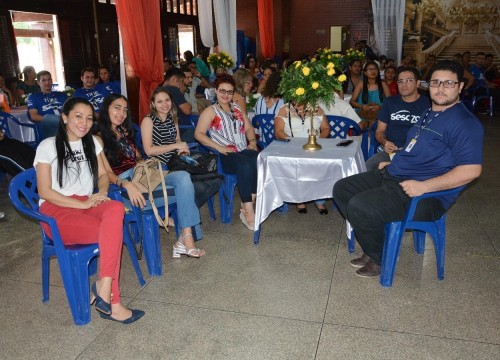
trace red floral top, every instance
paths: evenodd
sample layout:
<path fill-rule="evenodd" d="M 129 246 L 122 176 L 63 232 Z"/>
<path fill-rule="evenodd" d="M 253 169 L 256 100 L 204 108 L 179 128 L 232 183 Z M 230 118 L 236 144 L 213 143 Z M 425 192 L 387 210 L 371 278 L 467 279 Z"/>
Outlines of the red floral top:
<path fill-rule="evenodd" d="M 246 149 L 247 143 L 245 133 L 245 122 L 241 110 L 235 105 L 233 105 L 233 111 L 229 113 L 224 111 L 215 103 L 212 107 L 215 113 L 215 115 L 211 123 L 208 131 L 211 139 L 220 145 L 231 149 L 238 152 Z"/>

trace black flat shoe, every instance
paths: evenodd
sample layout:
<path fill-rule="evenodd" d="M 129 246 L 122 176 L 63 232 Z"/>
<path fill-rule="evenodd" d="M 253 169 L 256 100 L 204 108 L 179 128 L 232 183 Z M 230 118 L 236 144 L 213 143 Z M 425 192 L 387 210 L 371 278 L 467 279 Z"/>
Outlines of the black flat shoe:
<path fill-rule="evenodd" d="M 95 306 L 96 310 L 105 315 L 110 315 L 111 313 L 111 304 L 106 302 L 99 296 L 97 292 L 96 284 L 95 282 L 92 286 L 92 292 L 95 298 L 91 301 L 91 305 Z"/>
<path fill-rule="evenodd" d="M 124 320 L 119 320 L 115 319 L 109 315 L 104 314 L 100 312 L 99 313 L 100 317 L 104 319 L 113 321 L 118 322 L 124 324 L 130 324 L 138 320 L 145 315 L 145 312 L 141 310 L 131 310 L 133 315 L 129 318 Z"/>
<path fill-rule="evenodd" d="M 297 208 L 298 213 L 303 214 L 307 214 L 307 208 L 303 207 L 305 208 Z"/>
<path fill-rule="evenodd" d="M 323 215 L 327 215 L 329 213 L 327 209 L 325 208 L 323 209 L 318 209 L 319 213 L 319 214 Z"/>

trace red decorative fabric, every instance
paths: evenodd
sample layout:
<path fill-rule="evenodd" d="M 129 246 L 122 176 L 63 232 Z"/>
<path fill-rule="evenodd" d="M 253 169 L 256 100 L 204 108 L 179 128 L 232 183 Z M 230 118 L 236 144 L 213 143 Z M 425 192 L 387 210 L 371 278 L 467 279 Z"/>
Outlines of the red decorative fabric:
<path fill-rule="evenodd" d="M 161 37 L 160 14 L 160 2 L 157 0 L 144 0 L 138 1 L 124 0 L 116 1 L 116 7 L 118 23 L 122 36 L 124 49 L 127 61 L 133 69 L 136 75 L 140 80 L 139 107 L 139 118 L 141 119 L 149 113 L 149 102 L 151 93 L 159 84 L 163 82 L 163 53 Z"/>
<path fill-rule="evenodd" d="M 258 0 L 258 15 L 259 31 L 261 46 L 262 53 L 265 58 L 270 58 L 274 57 L 275 53 L 274 32 L 273 4 L 273 0 Z"/>

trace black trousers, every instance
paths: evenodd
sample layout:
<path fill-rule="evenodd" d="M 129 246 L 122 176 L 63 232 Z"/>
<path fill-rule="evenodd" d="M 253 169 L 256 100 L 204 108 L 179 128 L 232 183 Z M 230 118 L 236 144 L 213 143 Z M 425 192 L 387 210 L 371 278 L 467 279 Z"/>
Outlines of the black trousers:
<path fill-rule="evenodd" d="M 4 156 L 10 159 L 14 162 L 18 164 L 21 168 L 26 169 L 33 167 L 33 164 L 35 156 L 35 151 L 29 146 L 15 139 L 5 138 L 0 141 L 0 155 Z M 18 166 L 16 166 L 9 161 L 0 159 L 0 170 L 8 173 L 9 175 L 14 176 L 21 171 Z"/>
<path fill-rule="evenodd" d="M 383 169 L 371 171 L 351 176 L 338 181 L 333 187 L 333 197 L 337 206 L 345 218 L 349 221 L 353 228 L 358 242 L 363 250 L 375 263 L 380 264 L 382 259 L 382 255 L 385 238 L 385 223 L 403 220 L 410 198 L 403 190 L 399 184 L 403 179 L 394 178 Z M 430 198 L 419 201 L 414 217 L 415 221 L 431 221 L 439 219 L 445 211 L 438 199 Z"/>
<path fill-rule="evenodd" d="M 231 174 L 235 174 L 237 178 L 237 185 L 242 202 L 244 203 L 252 201 L 252 194 L 256 194 L 257 190 L 257 162 L 258 152 L 253 150 L 243 150 L 242 152 L 230 153 L 227 155 L 220 155 L 222 168 L 225 173 Z"/>

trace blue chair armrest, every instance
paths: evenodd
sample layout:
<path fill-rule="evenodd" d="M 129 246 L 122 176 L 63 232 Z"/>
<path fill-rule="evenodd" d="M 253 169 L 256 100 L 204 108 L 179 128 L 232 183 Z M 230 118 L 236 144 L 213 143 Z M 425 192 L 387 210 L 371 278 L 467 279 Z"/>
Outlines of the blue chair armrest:
<path fill-rule="evenodd" d="M 426 193 L 419 196 L 411 197 L 410 204 L 407 210 L 406 217 L 405 216 L 406 221 L 412 221 L 419 201 L 423 199 L 438 197 L 448 195 L 458 194 L 464 190 L 467 185 L 464 185 L 459 187 L 451 189 L 433 192 Z"/>

